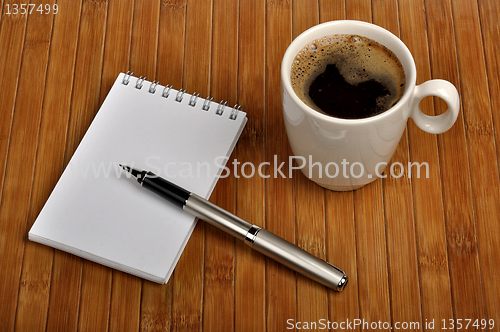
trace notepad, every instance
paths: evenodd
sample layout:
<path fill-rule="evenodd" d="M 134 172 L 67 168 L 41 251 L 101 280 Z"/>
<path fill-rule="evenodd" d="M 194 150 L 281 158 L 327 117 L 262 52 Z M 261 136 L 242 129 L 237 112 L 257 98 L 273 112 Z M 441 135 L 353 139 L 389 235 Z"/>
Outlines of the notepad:
<path fill-rule="evenodd" d="M 238 106 L 228 107 L 226 102 L 215 103 L 212 98 L 203 98 L 197 93 L 192 94 L 127 74 L 121 72 L 54 189 L 29 232 L 29 239 L 76 255 L 95 262 L 159 283 L 167 283 L 196 224 L 194 217 L 149 191 L 144 190 L 119 167 L 120 163 L 142 169 L 146 169 L 208 199 L 219 177 L 228 175 L 225 165 L 247 121 L 246 115 Z"/>

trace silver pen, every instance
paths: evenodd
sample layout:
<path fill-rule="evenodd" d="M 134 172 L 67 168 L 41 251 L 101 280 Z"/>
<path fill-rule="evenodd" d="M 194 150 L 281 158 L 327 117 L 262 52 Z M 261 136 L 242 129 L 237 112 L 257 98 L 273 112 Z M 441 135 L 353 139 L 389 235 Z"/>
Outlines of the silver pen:
<path fill-rule="evenodd" d="M 180 187 L 150 172 L 129 167 L 124 165 L 119 165 L 126 171 L 136 178 L 138 183 L 143 187 L 150 190 L 193 215 L 232 235 L 241 240 L 250 247 L 301 274 L 323 285 L 341 292 L 347 284 L 348 278 L 344 272 L 331 264 L 312 255 L 291 243 L 256 225 L 250 223 L 219 207 L 203 198 Z"/>

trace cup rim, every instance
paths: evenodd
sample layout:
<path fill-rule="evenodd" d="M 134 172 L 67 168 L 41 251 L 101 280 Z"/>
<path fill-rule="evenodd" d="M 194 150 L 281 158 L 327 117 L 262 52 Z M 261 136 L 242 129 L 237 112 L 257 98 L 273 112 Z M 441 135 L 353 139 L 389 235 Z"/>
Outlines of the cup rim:
<path fill-rule="evenodd" d="M 281 65 L 281 79 L 283 87 L 288 93 L 296 105 L 298 105 L 304 112 L 321 120 L 346 125 L 356 125 L 375 121 L 389 116 L 394 113 L 406 103 L 408 102 L 413 92 L 416 82 L 416 66 L 412 54 L 402 40 L 391 32 L 377 25 L 367 22 L 355 20 L 336 20 L 322 23 L 314 26 L 303 32 L 292 41 L 288 47 L 283 57 Z M 292 87 L 290 77 L 292 61 L 299 50 L 303 48 L 308 42 L 321 37 L 311 38 L 307 37 L 318 30 L 338 25 L 347 25 L 360 27 L 361 26 L 376 30 L 386 35 L 396 43 L 407 56 L 405 64 L 399 55 L 396 55 L 401 62 L 405 71 L 406 81 L 405 91 L 399 101 L 389 109 L 382 113 L 374 116 L 360 119 L 347 119 L 335 117 L 322 113 L 314 109 L 309 106 L 299 98 Z M 379 41 L 374 38 L 368 37 L 387 47 L 392 51 L 396 53 L 392 48 Z M 299 42 L 301 45 L 297 51 L 292 51 Z M 321 36 L 331 35 L 336 33 L 326 33 Z M 361 35 L 363 34 L 355 33 Z"/>

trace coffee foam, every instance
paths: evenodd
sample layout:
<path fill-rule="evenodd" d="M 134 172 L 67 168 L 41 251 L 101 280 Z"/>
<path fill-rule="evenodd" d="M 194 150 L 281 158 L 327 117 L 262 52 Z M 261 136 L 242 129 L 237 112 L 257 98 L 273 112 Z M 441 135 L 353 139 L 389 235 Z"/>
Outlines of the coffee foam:
<path fill-rule="evenodd" d="M 312 108 L 320 112 L 325 113 L 315 105 L 309 96 L 309 87 L 316 77 L 325 71 L 327 65 L 335 64 L 340 73 L 349 84 L 354 85 L 370 80 L 375 80 L 386 87 L 390 94 L 377 100 L 377 104 L 385 110 L 393 106 L 403 95 L 405 88 L 405 77 L 404 70 L 399 60 L 392 51 L 380 44 L 368 38 L 356 35 L 341 34 L 327 36 L 314 40 L 297 53 L 291 66 L 291 81 L 293 89 L 299 98 Z"/>

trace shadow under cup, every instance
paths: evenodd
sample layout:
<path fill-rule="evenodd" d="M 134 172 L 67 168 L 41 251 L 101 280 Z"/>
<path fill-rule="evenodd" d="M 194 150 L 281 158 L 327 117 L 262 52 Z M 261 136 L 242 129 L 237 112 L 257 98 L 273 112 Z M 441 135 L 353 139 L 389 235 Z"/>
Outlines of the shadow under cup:
<path fill-rule="evenodd" d="M 332 21 L 315 26 L 304 32 L 291 43 L 283 58 L 281 69 L 282 96 L 283 114 L 288 137 L 297 165 L 289 165 L 300 169 L 307 177 L 325 188 L 338 191 L 354 190 L 376 180 L 383 172 L 395 151 L 406 126 L 409 117 L 421 112 L 417 104 L 426 95 L 436 95 L 442 97 L 448 104 L 449 108 L 457 108 L 452 112 L 447 112 L 446 125 L 451 124 L 445 131 L 453 124 L 458 114 L 458 107 L 453 99 L 447 100 L 442 96 L 425 88 L 425 93 L 416 97 L 416 68 L 412 55 L 404 43 L 397 37 L 381 27 L 361 21 Z M 399 58 L 405 73 L 406 81 L 404 94 L 396 104 L 385 112 L 368 118 L 358 119 L 346 119 L 336 118 L 319 112 L 306 105 L 295 93 L 292 87 L 290 77 L 292 63 L 296 55 L 302 48 L 318 38 L 337 34 L 361 35 L 375 41 L 391 50 Z M 428 121 L 443 122 L 442 116 L 426 117 Z M 417 124 L 421 128 L 426 130 L 426 124 Z M 451 83 L 445 82 L 456 90 Z"/>

